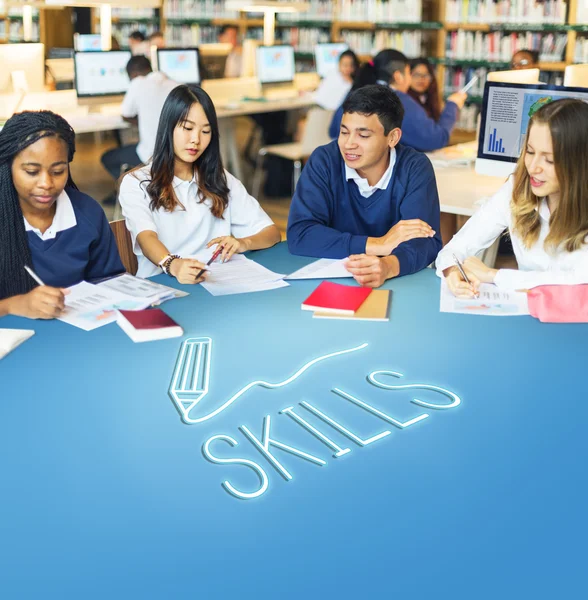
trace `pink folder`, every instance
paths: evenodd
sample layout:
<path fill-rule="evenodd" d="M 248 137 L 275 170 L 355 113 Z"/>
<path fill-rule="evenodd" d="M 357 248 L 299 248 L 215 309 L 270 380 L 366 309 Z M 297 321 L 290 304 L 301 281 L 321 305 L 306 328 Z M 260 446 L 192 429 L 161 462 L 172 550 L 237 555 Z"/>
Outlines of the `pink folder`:
<path fill-rule="evenodd" d="M 528 292 L 528 304 L 531 315 L 543 322 L 562 323 L 583 323 L 588 322 L 588 284 L 581 285 L 548 285 L 535 287 Z"/>

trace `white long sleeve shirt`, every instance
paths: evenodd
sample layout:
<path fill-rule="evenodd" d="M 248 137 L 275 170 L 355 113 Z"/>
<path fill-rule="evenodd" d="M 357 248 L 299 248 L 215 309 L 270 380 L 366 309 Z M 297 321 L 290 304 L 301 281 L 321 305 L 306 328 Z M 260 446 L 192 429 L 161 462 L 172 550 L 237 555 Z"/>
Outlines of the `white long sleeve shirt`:
<path fill-rule="evenodd" d="M 519 270 L 509 269 L 499 269 L 494 282 L 496 286 L 505 289 L 529 289 L 540 285 L 559 284 L 579 284 L 588 283 L 588 243 L 576 251 L 571 253 L 561 249 L 546 251 L 544 243 L 549 231 L 550 213 L 546 198 L 542 200 L 538 207 L 541 226 L 539 238 L 531 248 L 524 247 L 523 241 L 513 230 L 513 219 L 510 205 L 513 191 L 513 178 L 511 177 L 500 190 L 485 203 L 443 249 L 439 254 L 436 261 L 437 274 L 443 278 L 443 270 L 454 265 L 453 253 L 462 261 L 467 257 L 476 255 L 490 246 L 505 230 L 509 231 Z"/>

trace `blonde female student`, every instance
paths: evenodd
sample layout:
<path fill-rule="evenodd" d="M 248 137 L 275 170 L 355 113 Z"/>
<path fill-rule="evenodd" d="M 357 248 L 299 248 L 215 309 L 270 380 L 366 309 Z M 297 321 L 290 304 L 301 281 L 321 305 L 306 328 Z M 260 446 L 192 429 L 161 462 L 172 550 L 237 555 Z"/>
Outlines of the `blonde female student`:
<path fill-rule="evenodd" d="M 223 248 L 220 260 L 229 260 L 234 253 L 270 247 L 280 241 L 280 232 L 254 198 L 249 195 L 241 182 L 224 170 L 220 153 L 218 122 L 212 99 L 198 86 L 182 85 L 171 91 L 161 112 L 153 158 L 150 163 L 127 174 L 121 182 L 120 201 L 138 260 L 138 276 L 146 277 L 158 274 L 162 270 L 184 284 L 200 282 L 207 276 L 197 277 L 205 265 L 189 257 L 208 247 L 220 244 Z"/>
<path fill-rule="evenodd" d="M 514 174 L 500 190 L 482 206 L 439 254 L 436 263 L 438 276 L 445 277 L 451 291 L 458 297 L 469 298 L 473 296 L 481 283 L 492 283 L 503 289 L 526 289 L 545 284 L 571 284 L 588 283 L 588 182 L 586 171 L 588 152 L 588 104 L 580 100 L 564 99 L 545 105 L 531 117 L 523 150 Z M 508 228 L 519 270 L 489 268 L 474 255 L 492 244 Z M 466 283 L 455 266 L 453 254 L 461 260 L 471 285 Z"/>

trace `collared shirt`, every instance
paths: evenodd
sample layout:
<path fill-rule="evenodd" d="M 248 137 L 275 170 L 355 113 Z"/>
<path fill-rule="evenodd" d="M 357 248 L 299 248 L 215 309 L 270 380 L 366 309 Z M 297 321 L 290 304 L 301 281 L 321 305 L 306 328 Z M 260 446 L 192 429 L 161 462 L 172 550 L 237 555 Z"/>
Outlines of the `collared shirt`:
<path fill-rule="evenodd" d="M 54 239 L 58 233 L 76 226 L 77 222 L 74 210 L 70 199 L 68 195 L 64 190 L 57 199 L 56 204 L 56 211 L 52 223 L 47 230 L 43 233 L 37 228 L 33 227 L 24 217 L 25 231 L 32 231 L 39 236 L 41 240 L 45 241 Z"/>
<path fill-rule="evenodd" d="M 160 115 L 167 96 L 179 83 L 170 79 L 163 72 L 152 72 L 147 75 L 135 77 L 131 82 L 123 101 L 121 109 L 121 113 L 124 118 L 138 118 L 139 142 L 136 151 L 142 162 L 147 162 L 153 154 Z"/>
<path fill-rule="evenodd" d="M 154 231 L 170 253 L 185 257 L 192 256 L 204 248 L 209 241 L 217 237 L 232 235 L 238 238 L 254 235 L 274 223 L 254 198 L 250 196 L 241 182 L 225 170 L 229 192 L 229 202 L 222 219 L 214 217 L 211 212 L 212 201 L 207 197 L 202 202 L 198 195 L 198 188 L 196 176 L 190 181 L 185 181 L 175 177 L 173 181 L 175 194 L 181 205 L 170 212 L 163 209 L 152 211 L 149 206 L 151 201 L 146 191 L 146 187 L 151 179 L 151 163 L 137 171 L 127 174 L 122 180 L 119 197 L 126 223 L 133 239 L 134 251 L 138 258 L 138 277 L 147 277 L 161 273 L 160 268 L 144 257 L 136 238 L 142 231 Z"/>
<path fill-rule="evenodd" d="M 396 151 L 394 147 L 390 151 L 390 160 L 389 165 L 379 181 L 372 186 L 370 186 L 367 179 L 361 177 L 356 170 L 349 167 L 345 163 L 345 178 L 348 180 L 354 180 L 359 189 L 360 194 L 367 199 L 378 189 L 386 189 L 390 181 L 396 160 Z"/>
<path fill-rule="evenodd" d="M 470 256 L 474 256 L 490 246 L 508 228 L 519 269 L 499 269 L 494 282 L 498 287 L 506 289 L 529 289 L 536 286 L 554 284 L 575 284 L 588 283 L 588 243 L 571 254 L 564 249 L 546 250 L 544 244 L 549 231 L 550 210 L 546 199 L 542 199 L 537 208 L 540 219 L 540 231 L 539 238 L 531 248 L 527 248 L 520 237 L 512 230 L 514 226 L 511 207 L 511 202 L 513 191 L 513 179 L 511 176 L 506 184 L 475 213 L 439 254 L 436 261 L 437 273 L 442 278 L 444 269 L 454 265 L 453 254 L 462 260 Z"/>

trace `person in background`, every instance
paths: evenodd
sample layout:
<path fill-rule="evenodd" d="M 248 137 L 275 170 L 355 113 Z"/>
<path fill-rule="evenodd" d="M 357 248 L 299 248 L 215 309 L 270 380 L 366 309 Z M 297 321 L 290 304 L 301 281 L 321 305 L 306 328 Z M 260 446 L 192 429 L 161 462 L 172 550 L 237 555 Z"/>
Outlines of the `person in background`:
<path fill-rule="evenodd" d="M 408 93 L 411 83 L 411 75 L 409 62 L 405 55 L 396 50 L 387 49 L 380 52 L 368 63 L 364 63 L 359 70 L 353 88 L 357 89 L 370 84 L 379 84 L 392 88 L 398 96 L 404 108 L 405 114 L 403 124 L 403 144 L 423 152 L 428 152 L 445 147 L 448 143 L 451 132 L 457 120 L 459 111 L 464 104 L 468 94 L 458 92 L 449 96 L 438 122 L 429 116 L 421 105 L 412 97 Z M 328 132 L 333 139 L 339 136 L 342 111 L 342 107 L 335 112 Z"/>
<path fill-rule="evenodd" d="M 441 105 L 438 85 L 433 67 L 429 61 L 425 58 L 419 58 L 411 61 L 410 65 L 411 69 L 411 84 L 408 93 L 412 98 L 420 104 L 430 118 L 437 122 L 439 121 L 441 114 Z"/>
<path fill-rule="evenodd" d="M 338 140 L 316 149 L 303 170 L 290 207 L 287 232 L 288 248 L 294 254 L 323 258 L 341 259 L 349 257 L 345 267 L 362 286 L 380 287 L 387 279 L 416 272 L 428 266 L 435 258 L 441 247 L 439 228 L 440 209 L 435 176 L 431 163 L 427 156 L 401 144 L 404 109 L 399 97 L 388 86 L 369 85 L 351 92 L 343 104 L 343 115 Z"/>
<path fill-rule="evenodd" d="M 133 56 L 138 55 L 142 55 L 149 56 L 149 45 L 143 32 L 136 30 L 129 35 L 128 40 L 128 46 Z"/>
<path fill-rule="evenodd" d="M 514 290 L 552 284 L 588 284 L 588 188 L 586 184 L 585 167 L 588 150 L 588 104 L 578 99 L 563 99 L 546 104 L 531 117 L 523 149 L 514 174 L 501 189 L 480 208 L 475 213 L 440 253 L 436 262 L 438 276 L 445 278 L 450 289 L 458 298 L 473 298 L 478 291 L 480 283 L 493 283 L 499 288 Z M 487 266 L 475 255 L 489 246 L 508 229 L 519 269 L 495 269 Z M 469 284 L 462 277 L 453 259 L 453 254 L 462 262 Z"/>
<path fill-rule="evenodd" d="M 123 165 L 130 169 L 148 161 L 153 153 L 158 123 L 162 108 L 169 93 L 180 84 L 168 78 L 163 72 L 153 72 L 149 59 L 142 55 L 131 57 L 127 65 L 127 72 L 131 82 L 123 100 L 121 111 L 124 120 L 138 125 L 139 131 L 139 143 L 116 148 L 105 153 L 100 160 L 105 168 L 115 180 L 119 179 Z"/>
<path fill-rule="evenodd" d="M 516 70 L 536 68 L 539 68 L 539 52 L 534 50 L 529 50 L 523 49 L 516 52 L 515 53 L 512 58 L 511 65 L 512 69 Z"/>
<path fill-rule="evenodd" d="M 200 283 L 204 278 L 198 275 L 206 265 L 191 257 L 207 248 L 219 245 L 223 248 L 220 261 L 230 260 L 233 254 L 270 247 L 281 240 L 280 232 L 255 199 L 250 196 L 241 182 L 224 170 L 220 150 L 218 122 L 212 100 L 202 88 L 194 85 L 181 85 L 171 91 L 164 105 L 159 122 L 153 159 L 149 164 L 126 175 L 121 182 L 120 201 L 138 260 L 138 276 L 147 277 L 164 271 L 184 284 Z"/>
<path fill-rule="evenodd" d="M 321 82 L 315 94 L 315 100 L 318 105 L 327 110 L 336 110 L 341 104 L 351 89 L 355 75 L 359 66 L 359 61 L 355 53 L 351 50 L 346 50 L 339 55 L 338 65 L 338 69 L 328 74 Z"/>
<path fill-rule="evenodd" d="M 71 177 L 69 167 L 75 152 L 75 133 L 69 124 L 61 117 L 49 111 L 19 113 L 8 119 L 0 133 L 0 317 L 9 314 L 38 319 L 56 318 L 64 311 L 66 288 L 82 281 L 100 279 L 124 272 L 115 241 L 104 212 L 97 202 L 77 189 Z M 39 286 L 24 269 L 25 265 L 32 269 L 45 284 Z"/>
<path fill-rule="evenodd" d="M 154 31 L 149 37 L 149 46 L 155 46 L 159 49 L 166 47 L 165 39 L 163 33 L 160 31 Z"/>
<path fill-rule="evenodd" d="M 238 28 L 233 25 L 225 25 L 221 27 L 218 37 L 218 42 L 231 44 L 233 49 L 227 57 L 224 76 L 227 78 L 236 78 L 241 76 L 242 58 L 242 49 L 239 44 L 238 35 Z"/>

